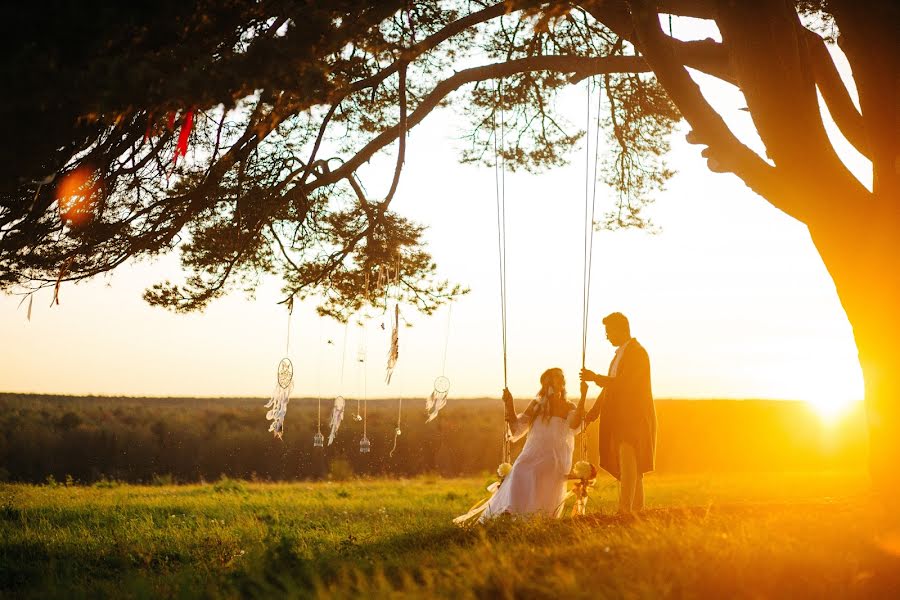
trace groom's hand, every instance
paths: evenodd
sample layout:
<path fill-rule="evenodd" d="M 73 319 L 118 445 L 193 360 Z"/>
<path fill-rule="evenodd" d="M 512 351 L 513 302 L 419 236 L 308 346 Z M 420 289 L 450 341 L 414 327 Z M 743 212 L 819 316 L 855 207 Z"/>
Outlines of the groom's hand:
<path fill-rule="evenodd" d="M 580 373 L 580 380 L 583 382 L 594 382 L 596 379 L 596 373 L 588 369 L 583 368 Z"/>

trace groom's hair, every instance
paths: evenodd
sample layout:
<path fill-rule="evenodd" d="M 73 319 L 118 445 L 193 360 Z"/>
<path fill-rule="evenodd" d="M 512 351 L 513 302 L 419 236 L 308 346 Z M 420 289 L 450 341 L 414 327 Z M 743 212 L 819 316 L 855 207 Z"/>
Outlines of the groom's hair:
<path fill-rule="evenodd" d="M 630 333 L 630 325 L 626 316 L 619 312 L 614 312 L 603 318 L 602 323 L 609 328 L 621 328 Z"/>

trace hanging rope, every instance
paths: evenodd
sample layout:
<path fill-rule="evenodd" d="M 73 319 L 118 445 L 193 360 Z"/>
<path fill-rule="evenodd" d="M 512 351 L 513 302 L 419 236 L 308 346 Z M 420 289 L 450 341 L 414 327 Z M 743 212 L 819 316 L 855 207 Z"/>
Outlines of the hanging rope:
<path fill-rule="evenodd" d="M 402 432 L 401 429 L 402 405 L 402 396 L 398 398 L 398 410 L 397 421 L 395 430 L 394 441 L 393 446 L 389 454 L 389 457 L 393 457 L 393 455 L 397 447 L 397 443 L 398 439 Z"/>
<path fill-rule="evenodd" d="M 340 378 L 339 385 L 341 389 L 341 394 L 343 391 L 343 387 L 345 370 L 346 358 L 347 339 L 348 335 L 349 317 L 348 321 L 344 323 L 344 328 L 342 350 L 342 358 L 341 365 Z"/>
<path fill-rule="evenodd" d="M 591 88 L 594 78 L 588 78 L 587 84 L 586 122 L 585 183 L 584 242 L 583 269 L 582 339 L 581 367 L 586 368 L 586 351 L 589 326 L 589 314 L 592 267 L 593 243 L 597 182 L 597 166 L 599 158 L 600 112 L 602 97 L 602 93 L 598 91 L 598 105 L 596 117 L 596 134 L 594 148 L 593 171 L 591 171 L 590 158 L 591 97 Z M 581 425 L 580 448 L 581 460 L 585 460 L 586 453 L 585 425 L 583 419 Z"/>
<path fill-rule="evenodd" d="M 441 376 L 446 376 L 446 366 L 448 351 L 449 340 L 452 308 L 452 304 L 448 304 L 447 317 L 447 322 L 445 332 L 444 350 L 442 363 Z"/>
<path fill-rule="evenodd" d="M 321 430 L 322 419 L 321 418 L 322 408 L 321 385 L 321 364 L 322 328 L 322 323 L 320 318 L 319 322 L 318 341 L 319 350 L 317 360 L 317 376 L 316 380 L 317 390 L 317 431 L 314 436 L 314 447 L 324 447 L 324 436 Z"/>
<path fill-rule="evenodd" d="M 506 300 L 507 296 L 506 277 L 506 230 L 505 207 L 505 158 L 501 167 L 500 163 L 505 139 L 505 117 L 502 105 L 502 81 L 495 87 L 495 93 L 500 113 L 500 133 L 498 145 L 496 109 L 491 114 L 492 123 L 494 154 L 495 193 L 497 213 L 498 253 L 501 311 L 501 335 L 504 389 L 508 388 L 507 331 L 507 319 Z M 504 427 L 502 453 L 502 462 L 509 462 L 511 452 L 508 427 L 504 422 Z"/>

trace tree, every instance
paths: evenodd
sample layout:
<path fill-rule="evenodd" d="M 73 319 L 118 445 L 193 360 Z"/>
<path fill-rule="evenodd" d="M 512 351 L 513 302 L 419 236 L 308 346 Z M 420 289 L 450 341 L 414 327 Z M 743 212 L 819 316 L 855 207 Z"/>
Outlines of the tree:
<path fill-rule="evenodd" d="M 400 290 L 426 312 L 465 290 L 436 279 L 436 268 L 422 245 L 422 228 L 389 210 L 403 167 L 406 134 L 438 107 L 457 106 L 471 118 L 465 161 L 492 161 L 496 118 L 501 112 L 508 135 L 499 152 L 509 168 L 541 169 L 558 164 L 582 135 L 553 112 L 553 96 L 563 87 L 593 77 L 602 83 L 606 99 L 604 123 L 613 148 L 603 176 L 618 192 L 618 205 L 604 220 L 610 226 L 644 226 L 643 209 L 669 174 L 664 162 L 667 135 L 683 116 L 711 171 L 736 175 L 769 203 L 807 225 L 853 329 L 865 381 L 875 479 L 885 489 L 900 490 L 900 350 L 893 348 L 900 333 L 899 237 L 900 141 L 899 9 L 893 1 L 809 0 L 708 0 L 544 2 L 387 1 L 329 0 L 316 4 L 263 0 L 244 2 L 159 3 L 124 7 L 25 6 L 13 10 L 3 79 L 19 84 L 0 114 L 12 130 L 0 173 L 0 288 L 20 292 L 104 273 L 131 259 L 179 250 L 189 278 L 181 285 L 164 282 L 147 291 L 147 301 L 177 310 L 197 310 L 236 285 L 252 291 L 260 271 L 280 274 L 286 296 L 322 295 L 321 312 L 343 318 L 378 297 L 389 280 L 384 267 L 401 262 Z M 760 156 L 739 140 L 705 99 L 690 70 L 713 76 L 741 89 L 767 156 Z M 819 96 L 844 137 L 872 163 L 872 190 L 860 183 L 839 158 L 825 130 Z M 397 148 L 393 183 L 384 195 L 370 194 L 359 179 L 360 168 L 376 154 Z M 713 20 L 723 40 L 679 40 L 660 25 L 667 14 Z M 827 50 L 836 41 L 848 58 L 859 100 L 857 109 Z"/>

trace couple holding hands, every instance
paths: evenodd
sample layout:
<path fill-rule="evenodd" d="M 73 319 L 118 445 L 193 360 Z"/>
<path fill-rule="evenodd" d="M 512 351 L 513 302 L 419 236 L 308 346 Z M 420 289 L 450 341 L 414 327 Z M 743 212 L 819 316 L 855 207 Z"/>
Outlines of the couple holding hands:
<path fill-rule="evenodd" d="M 540 377 L 541 389 L 522 414 L 515 412 L 513 398 L 508 389 L 503 390 L 503 398 L 510 439 L 514 441 L 527 435 L 526 444 L 481 515 L 482 521 L 504 513 L 561 516 L 566 492 L 566 481 L 572 467 L 576 431 L 599 418 L 599 466 L 619 480 L 619 513 L 628 514 L 642 510 L 644 498 L 642 475 L 654 469 L 656 438 L 656 418 L 652 395 L 649 358 L 645 349 L 631 336 L 629 322 L 622 313 L 612 313 L 603 319 L 607 339 L 617 349 L 606 376 L 584 368 L 580 374 L 582 393 L 577 405 L 567 401 L 562 369 L 551 368 Z M 585 412 L 585 393 L 590 382 L 600 386 L 603 390 L 589 411 Z"/>

